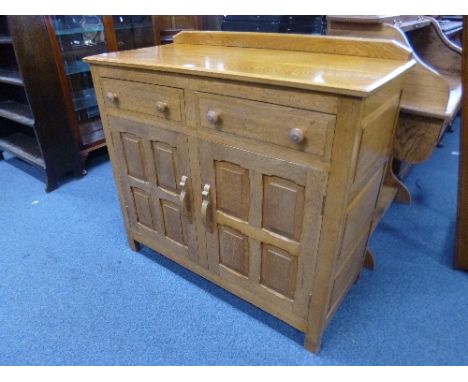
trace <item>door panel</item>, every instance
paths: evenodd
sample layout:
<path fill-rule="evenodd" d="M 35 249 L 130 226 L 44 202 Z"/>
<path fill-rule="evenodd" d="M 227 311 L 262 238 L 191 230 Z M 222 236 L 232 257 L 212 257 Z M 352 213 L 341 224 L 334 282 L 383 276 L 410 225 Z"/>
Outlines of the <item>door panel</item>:
<path fill-rule="evenodd" d="M 177 192 L 178 179 L 180 179 L 179 168 L 177 161 L 177 153 L 175 148 L 165 143 L 159 142 L 153 142 L 152 145 L 155 164 L 154 162 L 157 178 L 157 183 L 159 187 L 164 188 L 175 193 Z"/>
<path fill-rule="evenodd" d="M 167 237 L 171 239 L 182 245 L 186 246 L 187 244 L 184 231 L 182 215 L 179 206 L 176 204 L 166 200 L 161 200 L 161 204 L 163 212 L 164 224 L 166 238 Z"/>
<path fill-rule="evenodd" d="M 261 270 L 261 284 L 266 286 L 287 297 L 292 299 L 294 295 L 295 284 L 297 273 L 297 256 L 293 256 L 281 249 L 265 243 L 262 247 Z"/>
<path fill-rule="evenodd" d="M 241 275 L 247 277 L 249 269 L 249 248 L 248 237 L 240 232 L 228 227 L 222 226 L 218 226 L 220 250 L 219 259 L 220 264 Z"/>
<path fill-rule="evenodd" d="M 321 223 L 321 208 L 326 185 L 326 172 L 318 169 L 203 140 L 199 145 L 202 182 L 205 187 L 205 222 L 209 268 L 213 273 L 254 293 L 270 303 L 281 306 L 292 314 L 306 319 Z"/>
<path fill-rule="evenodd" d="M 195 230 L 194 225 L 186 208 L 190 208 L 193 204 L 191 190 L 186 190 L 189 199 L 183 208 L 180 200 L 181 194 L 181 187 L 179 183 L 183 175 L 188 178 L 186 183 L 190 184 L 190 171 L 189 166 L 187 137 L 183 134 L 178 133 L 142 123 L 111 116 L 109 119 L 120 173 L 131 229 L 139 234 L 165 241 L 168 246 L 173 249 L 167 256 L 188 256 L 194 261 L 198 261 Z"/>
<path fill-rule="evenodd" d="M 143 144 L 142 140 L 135 136 L 131 134 L 122 134 L 121 136 L 124 153 L 124 158 L 127 165 L 129 175 L 141 180 L 147 180 L 144 162 L 144 153 Z"/>
<path fill-rule="evenodd" d="M 267 229 L 296 241 L 299 241 L 302 228 L 304 201 L 304 187 L 282 178 L 269 176 L 264 176 L 264 183 L 263 220 L 263 227 Z"/>
<path fill-rule="evenodd" d="M 241 167 L 232 163 L 220 161 L 215 162 L 216 170 L 216 183 L 219 190 L 217 193 L 217 208 L 221 211 L 245 221 L 248 221 L 248 217 L 250 200 L 249 194 L 250 190 L 249 172 Z"/>
<path fill-rule="evenodd" d="M 131 189 L 135 205 L 136 219 L 138 223 L 150 229 L 154 229 L 153 217 L 151 210 L 152 210 L 150 202 L 150 195 L 144 191 L 134 187 L 131 188 Z"/>

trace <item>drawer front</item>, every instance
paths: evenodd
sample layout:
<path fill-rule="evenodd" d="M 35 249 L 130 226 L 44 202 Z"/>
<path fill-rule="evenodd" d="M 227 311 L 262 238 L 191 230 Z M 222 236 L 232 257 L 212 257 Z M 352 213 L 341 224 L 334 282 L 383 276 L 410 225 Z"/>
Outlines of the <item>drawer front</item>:
<path fill-rule="evenodd" d="M 162 119 L 179 122 L 183 121 L 183 90 L 181 89 L 143 83 L 104 78 L 102 79 L 103 93 L 106 105 L 110 111 L 114 108 L 140 113 L 148 114 Z"/>
<path fill-rule="evenodd" d="M 203 129 L 227 133 L 260 141 L 315 155 L 328 159 L 330 154 L 336 118 L 334 115 L 282 106 L 268 103 L 230 97 L 204 93 L 196 93 L 199 113 L 199 126 Z"/>

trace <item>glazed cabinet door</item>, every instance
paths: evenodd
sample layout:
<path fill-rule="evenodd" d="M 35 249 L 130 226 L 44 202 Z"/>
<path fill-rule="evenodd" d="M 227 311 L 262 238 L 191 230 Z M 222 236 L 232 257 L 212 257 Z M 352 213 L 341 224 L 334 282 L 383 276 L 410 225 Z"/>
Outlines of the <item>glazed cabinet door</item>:
<path fill-rule="evenodd" d="M 322 205 L 326 183 L 326 173 L 320 170 L 224 145 L 203 141 L 199 146 L 203 188 L 201 215 L 206 231 L 209 270 L 223 278 L 258 296 L 273 307 L 279 308 L 291 316 L 306 318 L 322 218 Z"/>
<path fill-rule="evenodd" d="M 109 121 L 111 128 L 118 169 L 120 176 L 131 229 L 135 234 L 147 239 L 151 242 L 163 243 L 163 248 L 169 257 L 174 256 L 188 257 L 197 263 L 196 239 L 192 213 L 191 177 L 189 165 L 187 137 L 183 134 L 146 124 L 110 116 Z"/>

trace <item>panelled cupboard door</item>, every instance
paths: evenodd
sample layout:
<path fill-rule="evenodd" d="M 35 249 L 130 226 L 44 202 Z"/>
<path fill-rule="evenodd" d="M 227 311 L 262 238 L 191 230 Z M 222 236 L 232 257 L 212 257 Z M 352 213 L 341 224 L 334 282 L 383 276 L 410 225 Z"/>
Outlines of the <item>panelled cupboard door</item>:
<path fill-rule="evenodd" d="M 154 239 L 163 240 L 172 250 L 170 255 L 188 257 L 197 262 L 195 227 L 193 223 L 191 192 L 191 178 L 188 155 L 188 145 L 186 135 L 137 122 L 111 116 L 109 120 L 121 179 L 123 191 L 131 228 L 134 232 Z"/>
<path fill-rule="evenodd" d="M 199 149 L 202 184 L 202 221 L 206 228 L 207 246 L 209 269 L 222 278 L 244 288 L 277 307 L 281 307 L 291 315 L 306 318 L 320 232 L 322 205 L 326 182 L 326 175 L 324 171 L 220 144 L 200 140 Z"/>

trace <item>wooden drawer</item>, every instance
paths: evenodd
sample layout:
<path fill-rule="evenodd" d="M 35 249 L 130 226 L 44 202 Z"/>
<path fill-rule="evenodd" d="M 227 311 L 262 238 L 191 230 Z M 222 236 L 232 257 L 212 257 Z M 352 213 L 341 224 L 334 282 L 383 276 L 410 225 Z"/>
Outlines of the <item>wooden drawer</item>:
<path fill-rule="evenodd" d="M 196 96 L 199 115 L 199 126 L 204 129 L 226 133 L 257 140 L 263 143 L 268 143 L 316 155 L 325 159 L 329 159 L 331 149 L 335 123 L 336 119 L 334 115 L 250 100 L 212 94 L 196 92 Z"/>
<path fill-rule="evenodd" d="M 110 109 L 114 108 L 138 113 L 142 113 L 152 115 L 162 119 L 180 122 L 184 120 L 183 107 L 183 90 L 181 89 L 144 83 L 104 78 L 102 80 L 103 93 L 106 105 Z"/>

